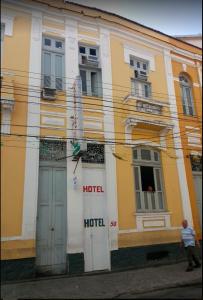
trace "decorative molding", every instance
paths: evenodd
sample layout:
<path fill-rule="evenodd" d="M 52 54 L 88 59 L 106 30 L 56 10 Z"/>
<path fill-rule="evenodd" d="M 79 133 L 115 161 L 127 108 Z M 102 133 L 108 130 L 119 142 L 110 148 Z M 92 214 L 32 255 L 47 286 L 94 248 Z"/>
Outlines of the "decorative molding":
<path fill-rule="evenodd" d="M 94 129 L 102 130 L 103 126 L 103 124 L 98 122 L 88 122 L 84 121 L 84 127 L 85 129 L 89 128 Z"/>
<path fill-rule="evenodd" d="M 21 236 L 13 236 L 11 237 L 2 237 L 0 238 L 1 242 L 10 241 L 19 240 L 23 240 L 23 237 Z"/>
<path fill-rule="evenodd" d="M 114 117 L 113 107 L 112 82 L 112 69 L 111 56 L 110 35 L 110 31 L 102 26 L 100 28 L 100 48 L 101 62 L 102 74 L 103 96 L 103 104 L 107 99 L 109 108 L 104 113 L 104 134 L 105 140 L 115 140 Z M 112 149 L 110 145 L 105 145 L 105 151 L 106 165 L 105 163 L 106 171 L 106 186 L 107 206 L 108 216 L 109 220 L 114 220 L 118 223 L 117 185 L 116 176 L 116 160 L 112 154 Z M 118 228 L 117 227 L 109 227 L 109 250 L 113 250 L 118 249 L 118 236 L 117 232 Z M 105 89 L 105 84 L 109 84 L 109 88 Z M 111 99 L 111 101 L 108 100 Z"/>
<path fill-rule="evenodd" d="M 42 124 L 53 125 L 60 126 L 64 126 L 65 124 L 65 119 L 63 118 L 55 118 L 51 117 L 53 118 L 47 117 L 42 117 L 41 122 Z"/>
<path fill-rule="evenodd" d="M 186 65 L 190 65 L 195 66 L 195 62 L 191 60 L 178 56 L 174 54 L 170 54 L 170 55 L 172 59 L 173 60 L 174 60 L 183 64 L 186 66 Z M 183 69 L 184 71 L 184 66 Z"/>
<path fill-rule="evenodd" d="M 49 111 L 41 110 L 40 113 L 42 115 L 46 115 L 57 116 L 66 117 L 66 114 L 61 112 L 57 112 Z"/>
<path fill-rule="evenodd" d="M 39 88 L 35 89 L 39 91 L 29 90 L 28 95 L 28 103 L 27 132 L 26 147 L 25 170 L 24 191 L 23 208 L 23 212 L 22 233 L 23 239 L 35 239 L 36 231 L 37 199 L 38 201 L 38 183 L 39 161 L 39 139 L 30 136 L 40 136 L 40 105 L 36 105 L 36 103 L 40 104 L 40 95 L 41 77 L 29 77 L 29 86 L 34 86 Z M 30 50 L 29 73 L 41 73 L 41 58 L 42 36 L 41 34 L 42 30 L 42 14 L 33 10 L 32 13 L 31 39 L 30 42 Z M 29 146 L 31 142 L 35 142 L 36 147 L 34 149 Z M 35 102 L 33 105 L 33 97 L 35 97 Z M 36 57 L 38 58 L 36 61 Z"/>
<path fill-rule="evenodd" d="M 100 43 L 99 38 L 93 37 L 87 35 L 79 34 L 78 37 L 78 41 L 85 40 L 86 40 L 88 44 L 88 40 L 90 42 L 92 42 L 97 45 L 101 44 Z"/>
<path fill-rule="evenodd" d="M 154 56 L 147 52 L 142 49 L 136 48 L 133 47 L 128 45 L 124 44 L 124 61 L 130 65 L 130 55 L 143 59 L 149 61 L 149 68 L 151 71 L 155 71 L 155 61 Z"/>
<path fill-rule="evenodd" d="M 55 29 L 44 25 L 42 31 L 43 33 L 48 34 L 50 33 L 60 37 L 64 37 L 63 38 L 65 37 L 65 30 Z"/>

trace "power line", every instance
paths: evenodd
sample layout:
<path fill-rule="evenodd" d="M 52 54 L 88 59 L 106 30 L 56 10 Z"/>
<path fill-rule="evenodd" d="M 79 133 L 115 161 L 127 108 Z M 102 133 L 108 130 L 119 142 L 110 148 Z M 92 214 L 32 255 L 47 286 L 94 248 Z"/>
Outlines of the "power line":
<path fill-rule="evenodd" d="M 131 146 L 136 147 L 137 145 L 133 143 L 120 142 L 114 141 L 101 140 L 98 138 L 80 138 L 77 140 L 81 141 L 90 142 L 100 142 L 101 144 L 108 145 L 120 145 Z M 3 137 L 5 135 L 10 136 L 27 137 L 39 139 L 39 140 L 43 139 L 47 139 L 47 136 L 40 135 L 42 136 L 37 135 L 19 134 L 10 133 L 6 134 L 2 134 Z M 193 150 L 194 152 L 194 148 L 184 147 L 186 148 L 176 147 L 171 147 L 167 146 L 167 149 L 184 150 Z M 52 137 L 52 140 L 60 140 L 58 141 L 72 140 L 72 137 L 68 138 L 69 137 Z M 160 145 L 159 147 L 164 149 L 166 148 Z M 139 145 L 139 147 L 141 145 L 146 145 L 143 143 Z M 148 145 L 148 142 L 147 143 Z"/>
<path fill-rule="evenodd" d="M 116 103 L 117 103 L 120 105 L 135 106 L 128 103 L 124 102 L 124 98 L 126 97 L 116 96 L 105 96 L 105 99 L 104 99 L 101 97 L 99 97 L 95 96 L 95 98 L 103 99 L 102 100 L 103 102 Z M 41 93 L 42 90 L 38 88 L 36 89 L 31 88 L 29 87 L 33 85 L 29 85 L 22 84 L 26 86 L 25 89 L 23 86 L 22 88 L 18 87 L 15 86 L 15 89 L 17 89 L 21 91 L 32 91 L 37 93 Z M 182 109 L 182 105 L 176 104 L 177 105 L 168 104 L 167 103 L 168 107 L 173 107 L 176 109 L 177 107 L 181 107 Z M 63 93 L 63 95 L 72 97 L 74 96 L 73 94 L 69 94 L 65 91 L 59 91 Z M 176 114 L 185 116 L 185 114 L 177 111 L 174 111 L 170 110 L 170 112 Z M 154 105 L 160 105 L 164 106 L 166 103 L 163 101 L 158 101 L 161 103 L 157 104 L 158 103 L 154 103 Z M 12 89 L 14 88 L 10 86 L 12 85 L 7 85 L 3 83 L 4 88 L 6 85 L 7 89 Z M 88 97 L 88 95 L 82 95 L 82 97 L 85 97 L 89 99 L 92 99 L 94 96 Z M 128 96 L 137 97 L 133 95 L 132 95 L 129 94 Z M 135 100 L 143 100 L 141 99 L 137 96 L 138 99 Z M 8 81 L 4 80 L 4 82 L 11 83 Z M 150 98 L 146 100 L 154 100 Z M 121 102 L 114 101 L 116 100 L 120 101 L 121 98 Z M 58 101 L 62 101 L 64 100 L 59 100 L 58 98 Z M 106 99 L 110 99 L 110 101 L 106 100 Z M 70 89 L 72 89 L 71 87 Z M 4 93 L 6 93 L 5 91 Z M 133 100 L 132 98 L 131 100 Z M 152 104 L 151 102 L 150 104 Z"/>
<path fill-rule="evenodd" d="M 111 108 L 112 109 L 130 112 L 137 113 L 139 113 L 139 111 L 130 109 L 112 106 L 105 105 L 101 104 L 97 104 L 89 102 L 83 102 L 83 104 L 102 107 L 102 110 L 108 112 L 113 113 L 115 116 L 115 113 L 123 113 L 119 111 L 116 112 L 107 110 L 108 109 L 103 109 L 103 107 Z M 162 119 L 166 118 L 167 119 L 172 120 L 170 119 L 178 120 L 185 119 L 183 118 L 178 118 L 168 115 L 159 115 L 151 113 L 152 114 L 158 116 Z M 45 103 L 39 102 L 34 102 L 28 101 L 16 100 L 14 101 L 20 103 L 33 104 L 40 105 Z M 32 95 L 25 94 L 15 93 L 15 95 L 24 96 L 34 98 L 41 99 L 41 97 Z M 69 102 L 73 104 L 73 101 L 69 100 L 56 100 L 62 102 L 69 103 Z M 60 107 L 72 108 L 72 107 L 64 105 L 63 106 L 59 104 L 57 104 L 59 108 Z M 202 123 L 202 121 L 192 120 L 189 121 L 193 122 L 198 123 L 196 122 Z M 9 94 L 13 95 L 13 93 L 5 92 L 2 93 Z M 76 101 L 75 103 L 81 103 L 77 101 Z M 86 98 L 91 99 L 90 97 L 86 97 Z M 81 98 L 79 97 L 74 97 L 77 98 Z M 50 102 L 49 105 L 52 105 Z M 109 102 L 108 100 L 107 102 Z M 125 116 L 126 118 L 126 115 Z"/>
<path fill-rule="evenodd" d="M 14 71 L 21 72 L 29 74 L 35 74 L 40 75 L 40 78 L 38 78 L 30 76 L 17 75 L 18 77 L 31 78 L 40 80 L 42 76 L 47 75 L 48 74 L 33 72 L 27 71 L 14 69 L 4 68 L 1 69 L 10 70 L 12 72 Z M 116 89 L 116 91 L 121 91 L 130 93 L 131 91 L 131 86 L 124 86 L 110 83 L 106 83 L 102 81 L 102 84 L 106 85 L 115 86 L 123 87 L 127 89 L 128 90 L 122 90 Z M 172 98 L 182 98 L 180 97 L 175 95 L 165 94 L 167 93 L 152 92 L 152 94 L 156 94 L 165 95 L 168 97 Z M 70 79 L 75 80 L 75 78 L 73 77 L 69 77 L 61 76 L 60 78 Z M 115 89 L 109 88 L 111 89 L 102 87 L 104 88 L 101 89 L 105 89 L 113 91 Z M 71 84 L 73 83 L 66 83 L 64 82 L 65 85 Z M 54 81 L 54 79 L 51 79 L 51 81 Z M 87 79 L 86 81 L 92 81 Z M 29 87 L 29 82 L 28 85 Z M 102 86 L 97 86 L 100 87 Z M 37 85 L 36 87 L 38 87 Z"/>

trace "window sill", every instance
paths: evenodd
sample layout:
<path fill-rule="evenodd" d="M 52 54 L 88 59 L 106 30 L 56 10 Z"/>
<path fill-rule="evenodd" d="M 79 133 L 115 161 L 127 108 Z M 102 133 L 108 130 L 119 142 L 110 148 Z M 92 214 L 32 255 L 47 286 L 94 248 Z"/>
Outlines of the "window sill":
<path fill-rule="evenodd" d="M 93 99 L 98 100 L 103 100 L 103 96 L 87 95 L 82 95 L 82 98 L 87 99 L 91 99 L 89 98 Z"/>

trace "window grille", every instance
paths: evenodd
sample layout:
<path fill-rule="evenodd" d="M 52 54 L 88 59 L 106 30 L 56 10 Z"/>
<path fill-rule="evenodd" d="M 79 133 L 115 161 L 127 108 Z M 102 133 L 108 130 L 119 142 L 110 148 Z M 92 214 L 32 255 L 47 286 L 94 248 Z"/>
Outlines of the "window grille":
<path fill-rule="evenodd" d="M 66 142 L 62 141 L 45 140 L 41 140 L 40 142 L 39 155 L 39 159 L 42 161 L 51 161 L 56 160 L 60 158 L 65 157 L 67 156 L 66 151 Z"/>
<path fill-rule="evenodd" d="M 84 152 L 82 157 L 82 161 L 83 163 L 87 163 L 104 164 L 105 163 L 104 146 L 103 144 L 98 144 L 88 143 L 87 146 L 87 151 Z"/>

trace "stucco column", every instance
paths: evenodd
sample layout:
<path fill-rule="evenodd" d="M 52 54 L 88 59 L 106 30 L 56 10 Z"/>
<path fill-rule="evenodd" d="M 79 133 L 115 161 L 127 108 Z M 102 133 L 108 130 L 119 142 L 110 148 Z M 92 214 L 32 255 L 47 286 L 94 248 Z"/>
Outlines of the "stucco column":
<path fill-rule="evenodd" d="M 168 50 L 164 50 L 164 58 L 166 74 L 167 83 L 168 91 L 168 95 L 170 106 L 171 115 L 173 124 L 174 125 L 173 130 L 174 140 L 173 138 L 177 161 L 177 165 L 179 180 L 181 194 L 182 200 L 183 214 L 185 219 L 187 219 L 190 225 L 193 225 L 193 223 L 191 207 L 188 188 L 185 167 L 184 156 L 182 148 L 181 136 L 179 139 L 180 133 L 180 131 L 178 119 L 178 115 L 176 99 L 173 79 L 173 75 L 171 58 L 170 51 Z"/>

